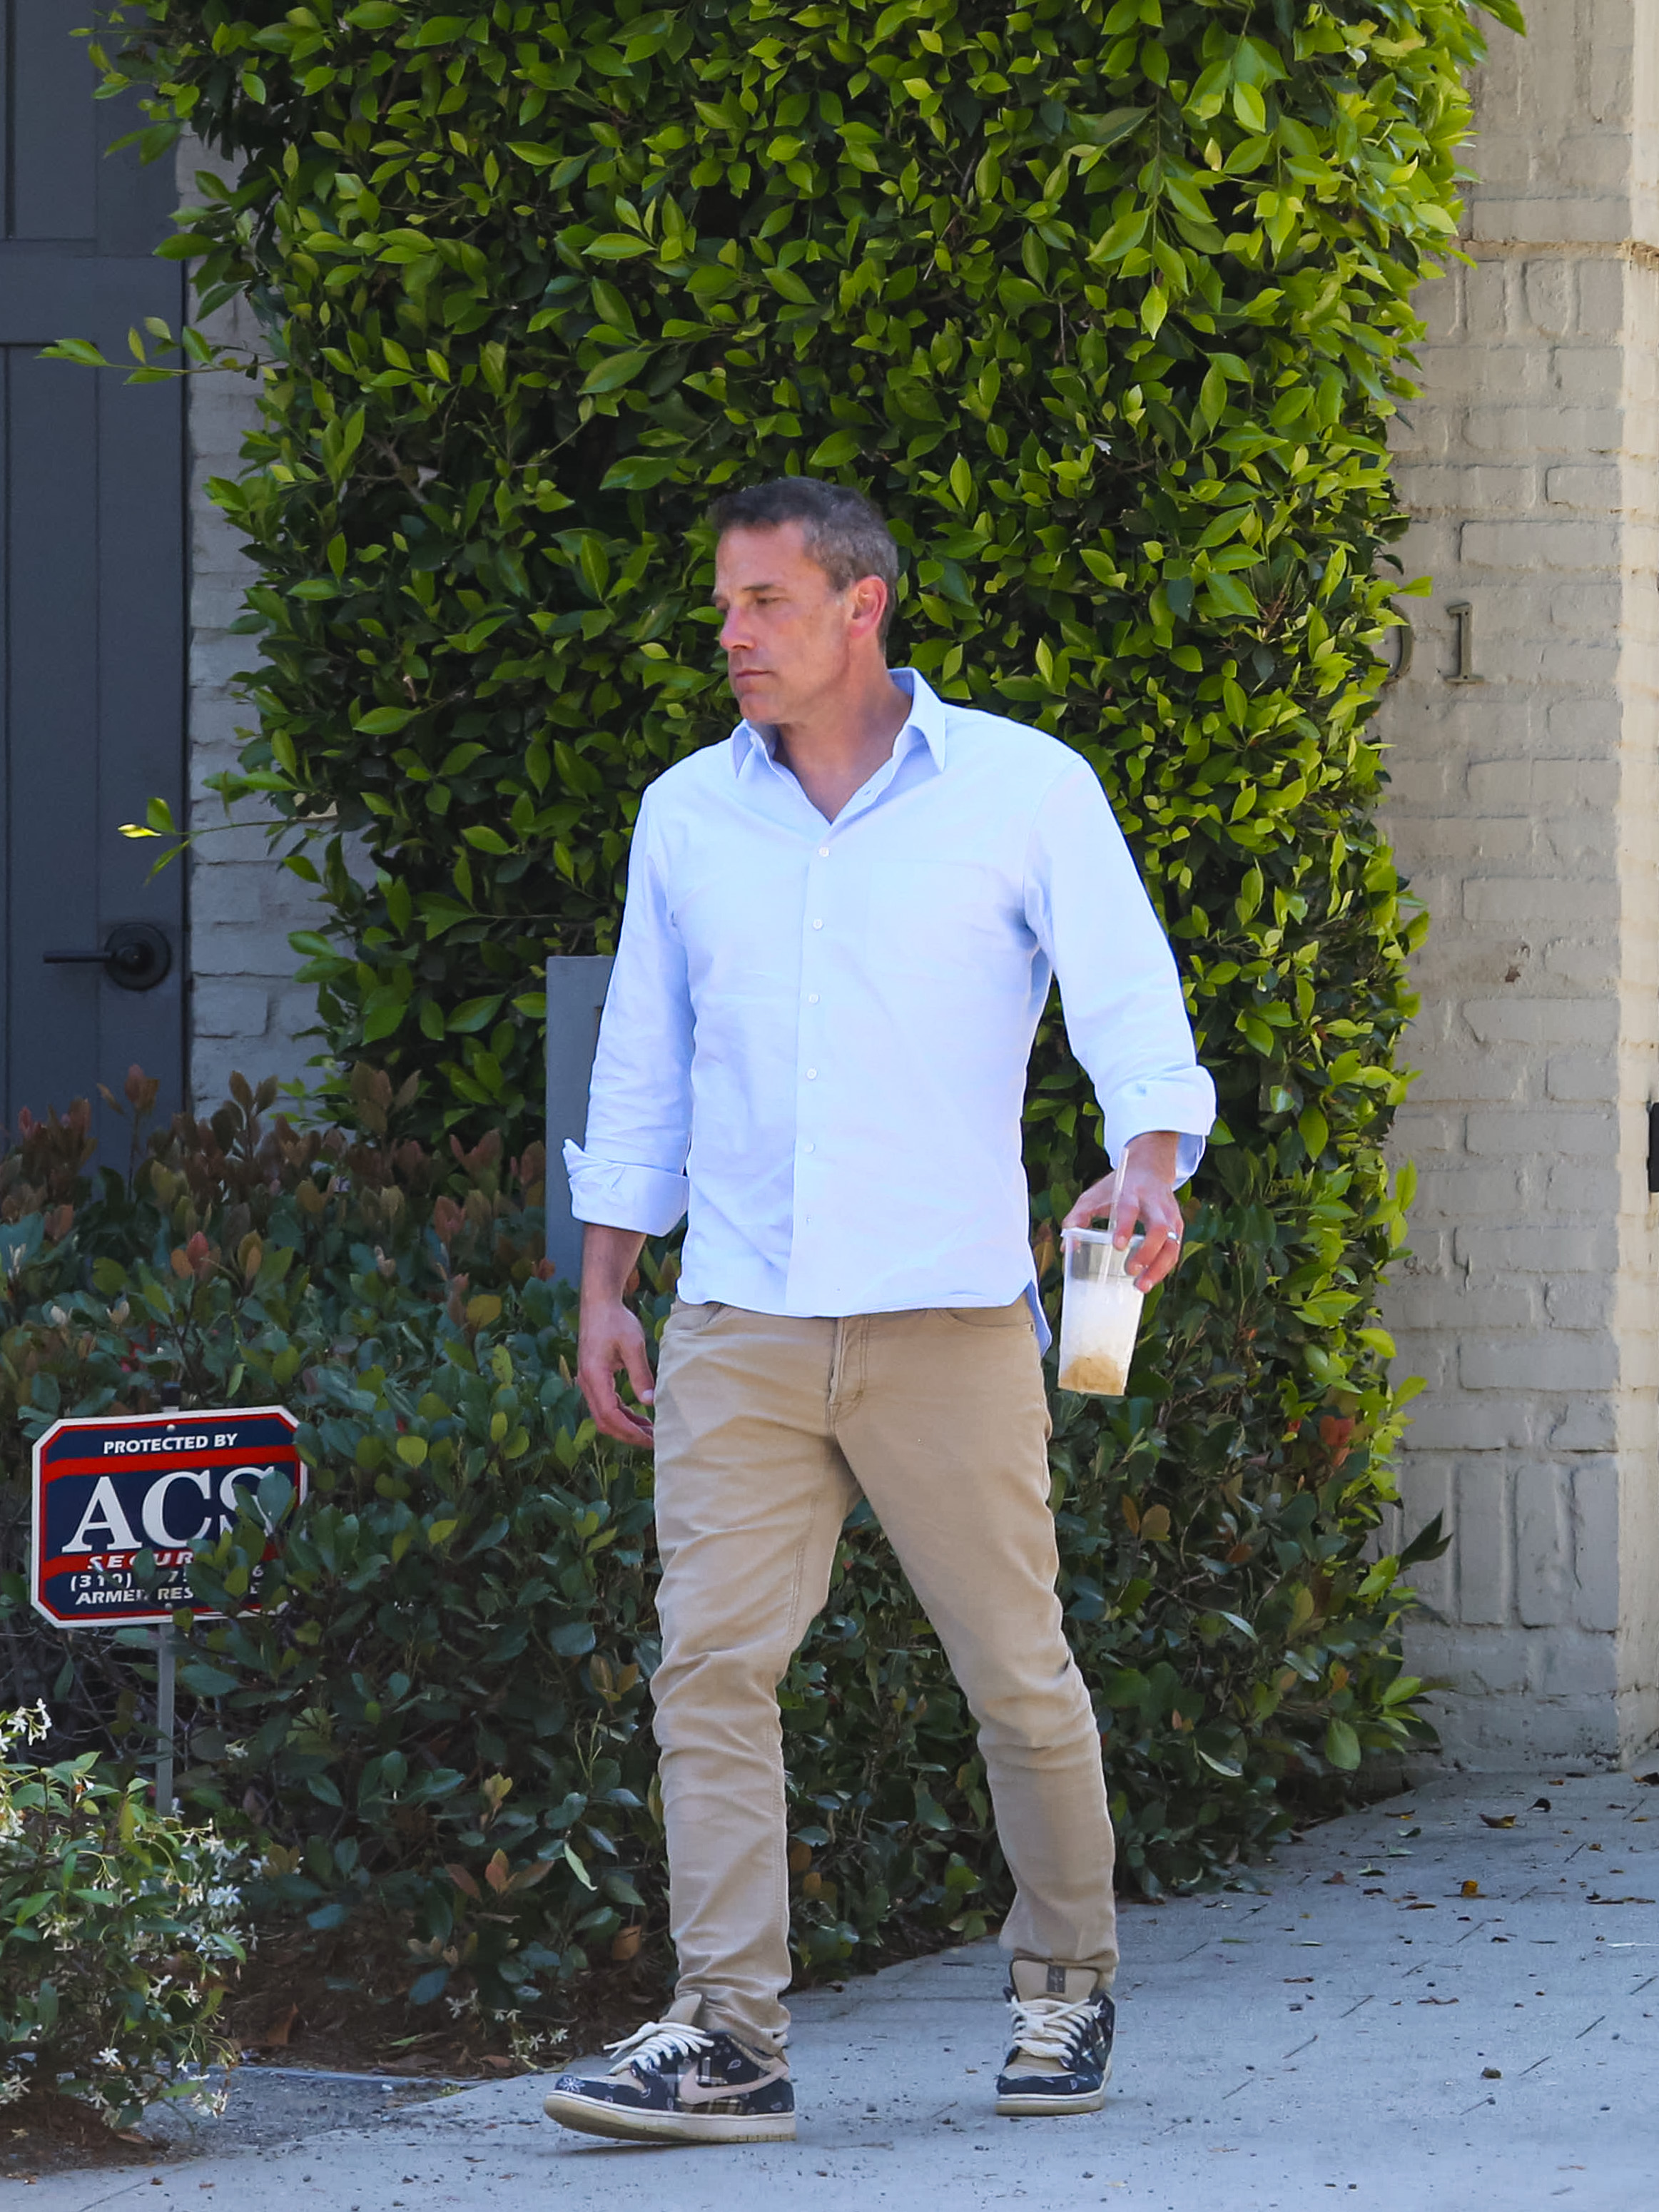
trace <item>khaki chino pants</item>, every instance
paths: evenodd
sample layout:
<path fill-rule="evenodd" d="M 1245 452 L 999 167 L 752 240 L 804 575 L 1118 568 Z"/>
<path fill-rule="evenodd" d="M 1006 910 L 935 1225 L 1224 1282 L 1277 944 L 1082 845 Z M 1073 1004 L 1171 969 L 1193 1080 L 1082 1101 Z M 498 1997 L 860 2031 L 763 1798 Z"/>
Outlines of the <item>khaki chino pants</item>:
<path fill-rule="evenodd" d="M 1116 1966 L 1112 1833 L 1091 1704 L 1063 1633 L 1046 1448 L 1048 1428 L 1036 1334 L 1024 1299 L 1007 1308 L 917 1310 L 833 1320 L 771 1316 L 717 1304 L 676 1307 L 664 1331 L 656 1401 L 656 1514 L 664 1573 L 658 1596 L 664 1656 L 652 1683 L 671 1875 L 671 1922 L 680 1966 L 677 1997 L 701 2000 L 701 2019 L 768 2046 L 783 2042 L 789 2021 L 781 1996 L 790 1979 L 785 1786 L 776 1686 L 825 1599 L 842 1521 L 863 1494 L 870 1502 L 933 1625 L 978 1723 L 1000 1839 L 1018 1891 L 1001 1943 L 1016 1955 L 1093 1967 L 1109 1988 Z"/>

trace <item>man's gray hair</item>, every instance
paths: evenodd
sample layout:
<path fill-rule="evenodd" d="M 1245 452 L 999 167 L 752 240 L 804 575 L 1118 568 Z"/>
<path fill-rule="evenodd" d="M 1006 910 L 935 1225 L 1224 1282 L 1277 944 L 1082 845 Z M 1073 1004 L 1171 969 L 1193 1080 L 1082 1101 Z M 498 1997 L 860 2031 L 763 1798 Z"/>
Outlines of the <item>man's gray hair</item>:
<path fill-rule="evenodd" d="M 897 599 L 898 550 L 884 520 L 871 501 L 854 488 L 795 475 L 723 495 L 714 501 L 708 517 L 718 537 L 733 529 L 771 529 L 793 521 L 801 525 L 805 553 L 821 568 L 833 589 L 840 593 L 866 576 L 877 575 L 888 587 L 881 633 L 884 644 Z"/>

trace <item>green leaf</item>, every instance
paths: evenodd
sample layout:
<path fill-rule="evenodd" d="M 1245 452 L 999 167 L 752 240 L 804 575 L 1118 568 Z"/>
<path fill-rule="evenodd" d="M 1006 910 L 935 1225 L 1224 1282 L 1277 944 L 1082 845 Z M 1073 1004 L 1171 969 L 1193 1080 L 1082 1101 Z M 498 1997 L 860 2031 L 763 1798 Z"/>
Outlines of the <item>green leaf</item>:
<path fill-rule="evenodd" d="M 1150 118 L 1152 110 L 1127 106 L 1114 109 L 1101 116 L 1074 114 L 1070 118 L 1071 128 L 1081 140 L 1091 146 L 1105 149 L 1119 143 Z"/>
<path fill-rule="evenodd" d="M 805 282 L 793 270 L 775 265 L 765 270 L 767 281 L 781 298 L 794 304 L 812 305 L 816 297 Z"/>
<path fill-rule="evenodd" d="M 416 27 L 412 34 L 401 42 L 417 49 L 453 43 L 465 34 L 468 19 L 459 15 L 441 15 L 431 18 Z"/>
<path fill-rule="evenodd" d="M 1347 1772 L 1356 1771 L 1360 1764 L 1361 1750 L 1358 1738 L 1352 1727 L 1343 1720 L 1333 1718 L 1328 1726 L 1325 1740 L 1325 1755 L 1330 1765 L 1341 1771 Z"/>
<path fill-rule="evenodd" d="M 856 459 L 860 450 L 859 434 L 848 429 L 841 429 L 832 433 L 819 441 L 808 458 L 808 466 L 812 469 L 833 469 L 844 465 Z"/>
<path fill-rule="evenodd" d="M 637 453 L 623 457 L 608 469 L 601 483 L 601 489 L 651 489 L 672 477 L 682 464 L 673 456 L 656 456 Z"/>
<path fill-rule="evenodd" d="M 97 345 L 89 340 L 67 338 L 59 340 L 42 349 L 40 358 L 63 360 L 94 368 L 107 368 L 111 365 Z"/>
<path fill-rule="evenodd" d="M 619 390 L 635 381 L 653 356 L 653 349 L 644 348 L 626 350 L 607 357 L 588 372 L 579 388 L 585 393 L 606 393 Z"/>

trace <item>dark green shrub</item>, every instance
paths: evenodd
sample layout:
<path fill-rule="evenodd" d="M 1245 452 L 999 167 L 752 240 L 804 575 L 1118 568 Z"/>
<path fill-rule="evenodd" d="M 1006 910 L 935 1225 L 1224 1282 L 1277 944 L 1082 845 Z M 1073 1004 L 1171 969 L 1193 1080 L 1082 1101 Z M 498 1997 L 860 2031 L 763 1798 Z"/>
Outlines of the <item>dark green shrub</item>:
<path fill-rule="evenodd" d="M 251 1831 L 261 1855 L 252 1905 L 330 1927 L 364 1910 L 411 1945 L 410 1986 L 512 2010 L 662 1923 L 663 1871 L 644 1690 L 654 1659 L 648 1463 L 598 1442 L 572 1384 L 571 1293 L 537 1261 L 539 1157 L 507 1164 L 491 1140 L 447 1166 L 410 1140 L 390 1148 L 262 1123 L 270 1094 L 241 1085 L 226 1109 L 155 1133 L 131 1184 L 112 1175 L 97 1196 L 75 1174 L 82 1117 L 35 1127 L 0 1164 L 5 1234 L 21 1253 L 0 1337 L 1 1495 L 13 1515 L 0 1613 L 15 1668 L 53 1684 L 61 1728 L 133 1765 L 149 1755 L 147 1633 L 57 1635 L 28 1614 L 21 1568 L 27 1443 L 59 1413 L 154 1406 L 162 1381 L 182 1374 L 189 1402 L 287 1402 L 301 1411 L 313 1492 L 287 1526 L 262 1613 L 238 1612 L 267 1534 L 256 1518 L 199 1561 L 198 1587 L 229 1616 L 192 1630 L 181 1660 L 181 1784 L 194 1811 Z M 1060 1399 L 1055 1461 L 1066 1612 L 1101 1709 L 1127 1880 L 1146 1891 L 1226 1877 L 1289 1823 L 1280 1783 L 1409 1739 L 1412 1689 L 1392 1657 L 1396 1563 L 1358 1557 L 1376 1486 L 1341 1417 L 1263 1470 L 1212 1443 L 1204 1400 L 1129 1400 L 1105 1425 L 1083 1401 Z M 861 1510 L 845 1532 L 829 1610 L 785 1683 L 798 1950 L 812 1964 L 863 1960 L 941 1927 L 971 1935 L 1006 1901 L 969 1716 L 881 1535 Z M 1172 1512 L 1167 1469 L 1191 1452 L 1212 1492 L 1200 1510 Z M 641 1303 L 654 1328 L 671 1303 L 673 1261 L 649 1259 Z M 358 1079 L 371 1115 L 392 1103 L 368 1075 Z"/>
<path fill-rule="evenodd" d="M 497 1137 L 428 1155 L 418 1143 L 264 1124 L 276 1085 L 252 1089 L 236 1077 L 234 1097 L 200 1122 L 183 1115 L 135 1146 L 131 1178 L 106 1168 L 90 1179 L 90 1115 L 82 1101 L 65 1116 L 24 1117 L 16 1147 L 0 1153 L 0 1609 L 8 1704 L 48 1698 L 63 1743 L 112 1747 L 127 1742 L 139 1697 L 128 1647 L 98 1631 L 62 1636 L 28 1609 L 25 1585 L 31 1443 L 59 1413 L 155 1410 L 164 1382 L 179 1382 L 191 1404 L 283 1401 L 308 1355 L 307 1329 L 325 1328 L 353 1268 L 390 1268 L 423 1304 L 487 1297 L 542 1271 L 541 1146 L 509 1162 Z M 384 1077 L 357 1072 L 358 1116 L 370 1130 L 394 1105 Z M 137 1124 L 152 1109 L 157 1086 L 134 1069 L 125 1088 Z M 142 1265 L 148 1287 L 142 1296 L 108 1289 Z"/>

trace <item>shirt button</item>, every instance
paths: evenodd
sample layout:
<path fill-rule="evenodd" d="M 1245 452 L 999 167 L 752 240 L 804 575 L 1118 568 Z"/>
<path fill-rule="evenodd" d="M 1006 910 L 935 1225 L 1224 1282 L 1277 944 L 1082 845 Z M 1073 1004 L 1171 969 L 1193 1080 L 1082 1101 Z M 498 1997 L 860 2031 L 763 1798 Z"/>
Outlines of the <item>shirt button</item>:
<path fill-rule="evenodd" d="M 806 1079 L 816 1079 L 817 1072 L 815 1068 L 808 1068 L 805 1072 Z"/>
<path fill-rule="evenodd" d="M 830 854 L 830 848 L 826 846 L 822 846 L 817 849 L 819 857 L 828 857 Z"/>
<path fill-rule="evenodd" d="M 809 993 L 807 996 L 807 1003 L 814 1005 L 819 1002 L 819 994 L 816 993 Z"/>
<path fill-rule="evenodd" d="M 811 926 L 814 930 L 820 930 L 823 926 L 822 919 L 813 919 Z"/>
<path fill-rule="evenodd" d="M 802 1146 L 803 1152 L 810 1154 L 815 1151 L 815 1146 L 811 1140 L 805 1141 Z"/>

